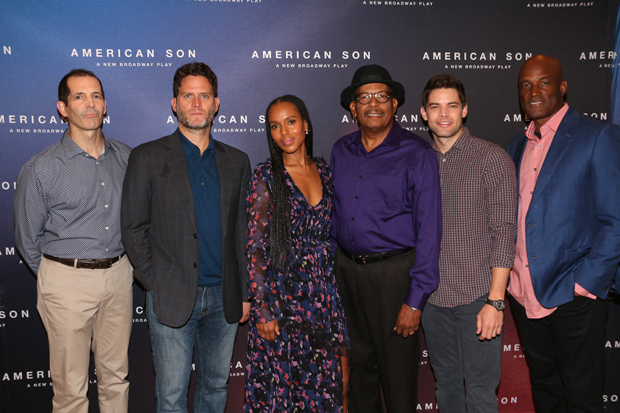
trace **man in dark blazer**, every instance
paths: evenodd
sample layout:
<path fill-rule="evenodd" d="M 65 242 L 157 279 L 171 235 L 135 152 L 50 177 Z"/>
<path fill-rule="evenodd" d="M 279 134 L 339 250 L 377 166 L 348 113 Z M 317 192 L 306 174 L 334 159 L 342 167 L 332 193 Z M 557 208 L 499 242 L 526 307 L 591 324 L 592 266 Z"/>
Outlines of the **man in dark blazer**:
<path fill-rule="evenodd" d="M 517 244 L 515 261 L 509 284 L 513 312 L 529 366 L 534 404 L 538 412 L 603 412 L 605 328 L 608 304 L 606 298 L 620 261 L 620 128 L 579 114 L 564 102 L 567 84 L 563 77 L 560 62 L 548 56 L 537 55 L 526 61 L 520 69 L 518 85 L 521 107 L 532 120 L 526 132 L 512 139 L 507 148 L 516 165 L 519 184 Z"/>
<path fill-rule="evenodd" d="M 179 68 L 174 76 L 172 107 L 178 116 L 179 128 L 173 134 L 138 146 L 130 157 L 123 189 L 122 214 L 122 234 L 129 258 L 135 268 L 134 275 L 147 291 L 146 309 L 156 377 L 157 412 L 187 412 L 187 397 L 193 352 L 197 375 L 197 387 L 193 412 L 225 412 L 230 365 L 238 323 L 248 319 L 250 305 L 247 301 L 245 243 L 246 219 L 245 200 L 250 178 L 249 159 L 245 153 L 215 140 L 210 134 L 212 122 L 219 107 L 216 76 L 206 64 L 193 62 Z"/>

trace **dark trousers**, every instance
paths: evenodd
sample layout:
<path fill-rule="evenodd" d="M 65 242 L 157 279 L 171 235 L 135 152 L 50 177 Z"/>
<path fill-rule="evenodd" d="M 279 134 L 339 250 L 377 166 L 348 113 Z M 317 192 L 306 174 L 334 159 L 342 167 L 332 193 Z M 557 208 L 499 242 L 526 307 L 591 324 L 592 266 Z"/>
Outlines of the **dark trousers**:
<path fill-rule="evenodd" d="M 586 297 L 575 297 L 573 301 L 560 306 L 551 314 L 540 319 L 528 319 L 524 307 L 510 296 L 510 303 L 529 368 L 534 404 L 537 412 L 543 413 L 570 412 L 604 412 L 603 399 L 605 372 L 604 365 L 605 357 L 604 348 L 608 301 L 598 299 L 594 300 Z"/>
<path fill-rule="evenodd" d="M 417 378 L 420 353 L 419 342 L 419 333 L 405 339 L 394 331 L 399 312 L 404 302 L 411 280 L 408 272 L 415 262 L 415 255 L 413 251 L 379 262 L 365 265 L 355 263 L 338 250 L 335 257 L 335 272 L 345 314 L 351 344 L 349 394 L 349 412 L 354 413 L 374 413 L 383 412 L 381 393 L 382 388 L 388 413 L 410 413 L 416 411 L 417 399 Z"/>
<path fill-rule="evenodd" d="M 501 370 L 502 339 L 501 335 L 491 340 L 479 340 L 476 330 L 478 314 L 485 305 L 488 293 L 469 304 L 449 308 L 436 306 L 430 303 L 426 304 L 422 313 L 422 321 L 430 363 L 436 380 L 436 398 L 441 413 L 498 413 L 498 401 L 496 393 L 500 380 Z"/>

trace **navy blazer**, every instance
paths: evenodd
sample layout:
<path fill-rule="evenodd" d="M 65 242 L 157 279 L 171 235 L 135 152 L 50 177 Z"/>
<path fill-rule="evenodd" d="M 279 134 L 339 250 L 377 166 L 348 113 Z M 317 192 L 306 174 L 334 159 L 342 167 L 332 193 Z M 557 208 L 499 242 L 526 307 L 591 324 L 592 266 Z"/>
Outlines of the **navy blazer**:
<path fill-rule="evenodd" d="M 153 310 L 161 323 L 173 327 L 179 327 L 185 324 L 192 313 L 198 289 L 199 269 L 199 249 L 195 207 L 184 153 L 180 136 L 176 133 L 141 145 L 131 151 L 124 183 L 121 216 L 122 235 L 125 248 L 134 269 L 134 277 L 148 290 L 153 290 Z M 232 147 L 214 140 L 216 164 L 220 183 L 223 273 L 222 278 L 223 299 L 225 318 L 229 323 L 238 322 L 242 315 L 242 302 L 247 301 L 247 260 L 245 254 L 247 219 L 245 201 L 250 179 L 250 163 L 246 154 Z"/>
<path fill-rule="evenodd" d="M 572 301 L 574 296 L 574 284 L 577 283 L 591 293 L 601 298 L 606 298 L 613 279 L 619 271 L 620 255 L 620 127 L 581 115 L 570 107 L 556 133 L 540 172 L 525 220 L 527 254 L 534 291 L 539 302 L 549 309 Z M 515 164 L 518 176 L 527 138 L 523 132 L 511 140 L 507 149 Z"/>

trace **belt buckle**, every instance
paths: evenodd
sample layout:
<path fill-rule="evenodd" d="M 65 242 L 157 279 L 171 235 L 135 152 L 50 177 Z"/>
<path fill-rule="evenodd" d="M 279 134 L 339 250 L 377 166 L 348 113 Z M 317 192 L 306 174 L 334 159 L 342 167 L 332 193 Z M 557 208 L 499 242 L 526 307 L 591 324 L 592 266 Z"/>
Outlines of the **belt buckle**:
<path fill-rule="evenodd" d="M 87 263 L 86 262 L 82 262 L 82 268 L 84 268 L 94 270 L 95 268 L 95 262 L 94 264 L 93 260 L 89 260 L 91 261 Z"/>
<path fill-rule="evenodd" d="M 352 254 L 353 258 L 353 261 L 358 264 L 366 264 L 366 259 L 365 255 L 361 254 Z"/>

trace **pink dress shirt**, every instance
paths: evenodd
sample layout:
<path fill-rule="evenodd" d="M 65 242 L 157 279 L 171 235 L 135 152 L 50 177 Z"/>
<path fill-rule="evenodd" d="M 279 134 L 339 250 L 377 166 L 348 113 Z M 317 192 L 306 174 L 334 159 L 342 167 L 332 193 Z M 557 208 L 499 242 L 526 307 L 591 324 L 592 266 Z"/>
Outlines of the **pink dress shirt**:
<path fill-rule="evenodd" d="M 525 221 L 539 173 L 552 143 L 556 132 L 568 109 L 568 105 L 566 102 L 563 107 L 550 118 L 540 129 L 541 139 L 535 136 L 535 125 L 532 120 L 526 131 L 527 143 L 522 158 L 519 176 L 517 236 L 515 259 L 510 277 L 509 292 L 525 309 L 528 318 L 536 319 L 545 317 L 554 312 L 557 307 L 549 308 L 542 306 L 536 297 L 533 288 L 527 255 Z M 593 298 L 597 298 L 577 284 L 575 284 L 575 291 L 579 294 Z"/>

